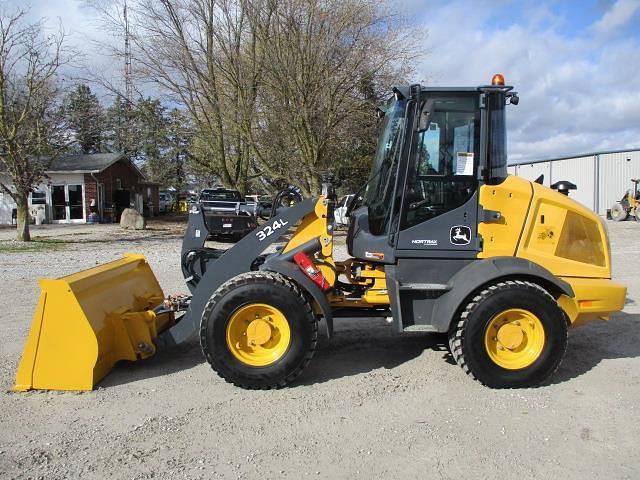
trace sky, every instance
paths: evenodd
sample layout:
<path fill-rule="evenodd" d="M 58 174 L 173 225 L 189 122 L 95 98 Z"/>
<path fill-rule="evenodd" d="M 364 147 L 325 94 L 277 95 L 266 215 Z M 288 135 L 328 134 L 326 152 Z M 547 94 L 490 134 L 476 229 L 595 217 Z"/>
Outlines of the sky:
<path fill-rule="evenodd" d="M 640 0 L 524 1 L 480 1 L 456 0 L 444 2 L 412 1 L 404 2 L 407 9 L 417 12 L 415 23 L 429 31 L 424 45 L 427 53 L 418 69 L 419 79 L 435 85 L 474 85 L 488 83 L 495 72 L 503 73 L 507 84 L 514 86 L 520 97 L 520 105 L 507 108 L 510 163 L 605 150 L 640 148 Z"/>
<path fill-rule="evenodd" d="M 508 108 L 509 163 L 607 150 L 640 148 L 640 0 L 589 0 L 575 1 L 551 0 L 519 1 L 497 0 L 398 0 L 396 6 L 403 10 L 416 28 L 426 33 L 415 46 L 426 54 L 415 67 L 415 81 L 432 85 L 451 86 L 473 86 L 489 83 L 493 73 L 501 72 L 520 94 L 520 104 Z M 62 23 L 72 46 L 89 54 L 90 41 L 104 36 L 96 20 L 96 12 L 86 6 L 86 0 L 31 0 L 30 16 L 34 18 L 47 17 L 47 25 L 56 26 L 58 20 Z M 24 0 L 0 0 L 11 7 L 24 6 Z"/>

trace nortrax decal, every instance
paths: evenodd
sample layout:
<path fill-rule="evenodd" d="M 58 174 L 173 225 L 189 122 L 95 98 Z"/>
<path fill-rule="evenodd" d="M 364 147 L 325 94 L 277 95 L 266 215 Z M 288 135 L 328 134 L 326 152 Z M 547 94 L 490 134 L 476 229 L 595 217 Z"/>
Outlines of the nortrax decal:
<path fill-rule="evenodd" d="M 438 240 L 430 239 L 416 239 L 411 242 L 413 244 L 425 246 L 437 246 L 438 244 Z"/>

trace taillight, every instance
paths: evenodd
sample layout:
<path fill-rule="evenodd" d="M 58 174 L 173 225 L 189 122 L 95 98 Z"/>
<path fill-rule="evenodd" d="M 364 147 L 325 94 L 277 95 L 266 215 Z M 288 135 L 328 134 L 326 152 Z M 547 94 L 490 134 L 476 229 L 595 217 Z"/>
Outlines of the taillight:
<path fill-rule="evenodd" d="M 326 279 L 321 272 L 311 260 L 309 256 L 304 251 L 300 251 L 293 256 L 294 261 L 307 277 L 311 279 L 315 284 L 319 286 L 322 291 L 326 291 L 331 288 Z"/>

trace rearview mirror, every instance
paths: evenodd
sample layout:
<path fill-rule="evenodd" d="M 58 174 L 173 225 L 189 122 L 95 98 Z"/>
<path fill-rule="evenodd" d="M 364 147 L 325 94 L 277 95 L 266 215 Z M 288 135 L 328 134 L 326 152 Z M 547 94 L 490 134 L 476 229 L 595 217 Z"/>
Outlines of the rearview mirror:
<path fill-rule="evenodd" d="M 434 103 L 434 99 L 429 99 L 423 103 L 419 116 L 417 128 L 417 132 L 420 133 L 424 132 L 429 129 L 431 113 L 433 108 Z"/>

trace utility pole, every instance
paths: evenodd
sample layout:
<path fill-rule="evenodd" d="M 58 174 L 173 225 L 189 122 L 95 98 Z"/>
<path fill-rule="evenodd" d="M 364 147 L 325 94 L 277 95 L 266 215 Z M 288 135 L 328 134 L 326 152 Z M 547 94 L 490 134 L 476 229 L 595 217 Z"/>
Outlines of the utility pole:
<path fill-rule="evenodd" d="M 124 69 L 125 85 L 125 99 L 123 108 L 124 112 L 124 122 L 123 129 L 124 137 L 121 148 L 127 155 L 131 154 L 133 131 L 132 125 L 133 121 L 133 96 L 132 73 L 132 66 L 129 23 L 127 8 L 127 0 L 124 0 L 123 12 L 124 26 L 125 30 L 124 43 L 125 71 Z"/>
<path fill-rule="evenodd" d="M 131 57 L 130 34 L 127 10 L 127 2 L 125 0 L 124 5 L 124 10 L 125 42 L 125 91 L 126 101 L 130 108 L 132 104 L 133 89 L 132 86 L 132 62 Z"/>

